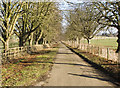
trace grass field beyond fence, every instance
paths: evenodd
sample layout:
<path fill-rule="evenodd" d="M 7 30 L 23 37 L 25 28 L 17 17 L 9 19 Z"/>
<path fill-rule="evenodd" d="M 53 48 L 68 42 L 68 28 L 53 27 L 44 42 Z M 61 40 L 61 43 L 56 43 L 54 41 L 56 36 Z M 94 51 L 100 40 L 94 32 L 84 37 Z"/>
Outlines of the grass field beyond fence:
<path fill-rule="evenodd" d="M 107 38 L 105 39 L 94 39 L 90 40 L 90 44 L 94 45 L 99 46 L 109 47 L 113 49 L 117 49 L 117 38 L 109 38 L 111 39 Z M 81 40 L 81 43 L 87 43 L 87 41 L 85 40 Z"/>

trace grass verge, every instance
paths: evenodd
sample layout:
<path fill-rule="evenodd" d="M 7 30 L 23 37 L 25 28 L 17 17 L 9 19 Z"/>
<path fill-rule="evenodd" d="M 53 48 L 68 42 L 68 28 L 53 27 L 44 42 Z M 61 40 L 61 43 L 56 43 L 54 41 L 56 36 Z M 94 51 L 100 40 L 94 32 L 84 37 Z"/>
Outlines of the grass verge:
<path fill-rule="evenodd" d="M 98 56 L 92 54 L 78 49 L 76 49 L 66 44 L 65 44 L 70 50 L 74 52 L 78 55 L 84 60 L 90 64 L 95 68 L 100 70 L 106 74 L 112 77 L 117 81 L 116 85 L 120 86 L 120 79 L 119 81 L 120 77 L 120 65 L 119 65 L 115 62 L 110 61 L 105 58 L 102 58 Z"/>
<path fill-rule="evenodd" d="M 37 82 L 38 82 L 42 81 L 46 79 L 47 75 L 51 69 L 53 64 L 52 63 L 54 62 L 55 56 L 57 52 L 58 49 L 56 48 L 57 49 L 52 49 L 43 53 L 37 54 L 26 56 L 27 57 L 17 59 L 12 61 L 12 63 L 7 63 L 2 65 L 2 86 L 31 86 L 35 84 Z"/>

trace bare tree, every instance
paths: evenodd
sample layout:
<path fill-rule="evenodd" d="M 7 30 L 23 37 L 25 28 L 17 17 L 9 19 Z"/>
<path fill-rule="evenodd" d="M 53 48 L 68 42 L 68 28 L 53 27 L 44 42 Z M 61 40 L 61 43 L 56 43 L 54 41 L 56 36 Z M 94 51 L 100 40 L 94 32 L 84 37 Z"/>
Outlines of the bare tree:
<path fill-rule="evenodd" d="M 24 3 L 25 2 L 17 2 L 19 1 L 15 2 L 14 1 L 12 2 L 9 0 L 6 1 L 2 0 L 0 6 L 0 12 L 1 10 L 0 17 L 0 23 L 1 21 L 0 28 L 0 35 L 1 33 L 0 39 L 2 42 L 4 46 L 4 49 L 7 50 L 8 50 L 9 46 L 9 40 L 14 31 L 15 25 L 17 21 L 17 20 L 19 17 L 22 11 L 22 7 Z"/>
<path fill-rule="evenodd" d="M 98 17 L 98 22 L 99 24 L 111 27 L 117 28 L 118 30 L 118 38 L 117 43 L 118 41 L 118 47 L 116 52 L 119 52 L 120 50 L 120 1 L 116 2 L 95 2 L 93 3 L 95 7 L 95 10 L 99 11 L 97 12 L 99 13 L 95 16 Z"/>
<path fill-rule="evenodd" d="M 21 16 L 23 17 L 20 17 L 17 24 L 16 25 L 16 30 L 14 31 L 15 33 L 19 38 L 19 46 L 23 46 L 30 37 L 30 39 L 31 43 L 29 44 L 32 44 L 33 38 L 33 32 L 39 28 L 42 23 L 42 21 L 45 17 L 47 15 L 48 9 L 51 3 L 43 3 L 37 2 L 39 3 L 26 2 L 26 3 L 23 8 L 23 10 L 26 12 Z"/>
<path fill-rule="evenodd" d="M 95 18 L 94 14 L 95 16 L 95 14 L 94 10 L 92 6 L 89 6 L 85 5 L 87 6 L 83 8 L 79 8 L 79 5 L 74 11 L 70 13 L 70 16 L 68 22 L 70 23 L 70 27 L 74 30 L 78 32 L 79 32 L 80 36 L 81 34 L 83 38 L 84 37 L 88 42 L 88 45 L 90 43 L 90 39 L 92 39 L 103 27 L 97 23 L 97 18 Z"/>

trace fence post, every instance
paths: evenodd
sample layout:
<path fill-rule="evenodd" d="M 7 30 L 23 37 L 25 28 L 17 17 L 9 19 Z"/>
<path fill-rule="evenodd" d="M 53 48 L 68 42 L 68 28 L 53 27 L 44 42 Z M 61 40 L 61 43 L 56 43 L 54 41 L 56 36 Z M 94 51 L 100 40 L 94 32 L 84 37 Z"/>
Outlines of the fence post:
<path fill-rule="evenodd" d="M 98 47 L 98 56 L 100 56 L 100 47 Z"/>
<path fill-rule="evenodd" d="M 90 45 L 88 45 L 88 51 L 90 54 Z"/>
<path fill-rule="evenodd" d="M 90 54 L 92 50 L 92 48 L 91 50 L 92 46 L 90 44 Z"/>
<path fill-rule="evenodd" d="M 80 49 L 80 44 L 77 45 L 79 45 L 78 49 Z"/>
<path fill-rule="evenodd" d="M 79 44 L 80 46 L 79 46 L 81 50 L 81 48 L 81 44 Z"/>
<path fill-rule="evenodd" d="M 101 55 L 103 54 L 102 51 L 103 53 L 103 48 L 101 48 Z"/>
<path fill-rule="evenodd" d="M 91 44 L 91 54 L 93 54 L 93 46 Z"/>
<path fill-rule="evenodd" d="M 21 58 L 22 56 L 22 51 L 23 51 L 21 46 L 20 48 Z"/>
<path fill-rule="evenodd" d="M 92 53 L 92 46 L 90 46 L 90 53 Z"/>
<path fill-rule="evenodd" d="M 107 48 L 107 59 L 109 59 L 109 48 Z"/>
<path fill-rule="evenodd" d="M 87 52 L 89 52 L 89 45 L 87 45 Z"/>
<path fill-rule="evenodd" d="M 87 51 L 85 49 L 85 45 L 82 46 L 84 46 L 83 50 Z"/>
<path fill-rule="evenodd" d="M 7 49 L 6 54 L 6 55 L 8 59 L 8 55 L 9 53 Z"/>
<path fill-rule="evenodd" d="M 91 45 L 89 45 L 89 53 L 91 53 Z"/>
<path fill-rule="evenodd" d="M 19 47 L 17 48 L 18 52 L 18 58 L 19 56 Z"/>
<path fill-rule="evenodd" d="M 120 52 L 118 52 L 118 58 L 117 62 L 120 63 Z"/>
<path fill-rule="evenodd" d="M 13 50 L 14 54 L 14 59 L 15 57 L 15 47 Z"/>
<path fill-rule="evenodd" d="M 92 47 L 92 52 L 94 56 L 94 44 Z"/>
<path fill-rule="evenodd" d="M 10 59 L 10 48 L 8 51 L 8 56 Z"/>
<path fill-rule="evenodd" d="M 88 43 L 87 48 L 88 50 L 87 50 L 89 54 L 89 44 Z"/>
<path fill-rule="evenodd" d="M 19 47 L 19 56 L 21 59 L 21 47 Z"/>
<path fill-rule="evenodd" d="M 72 41 L 72 45 L 71 45 L 73 48 L 73 39 Z"/>

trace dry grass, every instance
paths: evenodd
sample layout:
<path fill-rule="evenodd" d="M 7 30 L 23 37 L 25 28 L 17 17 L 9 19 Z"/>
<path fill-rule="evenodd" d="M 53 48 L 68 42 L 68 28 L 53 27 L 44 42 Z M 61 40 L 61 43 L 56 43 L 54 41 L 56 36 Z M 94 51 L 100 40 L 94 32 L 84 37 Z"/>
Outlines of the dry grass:
<path fill-rule="evenodd" d="M 39 81 L 44 80 L 47 74 L 51 68 L 52 67 L 52 63 L 54 60 L 55 54 L 56 56 L 57 49 L 53 50 L 52 50 L 48 52 L 45 52 L 41 54 L 28 55 L 28 56 L 20 58 L 17 59 L 12 61 L 12 63 L 7 63 L 2 65 L 2 86 L 27 86 L 34 85 L 35 82 Z M 41 56 L 42 54 L 42 58 Z"/>

